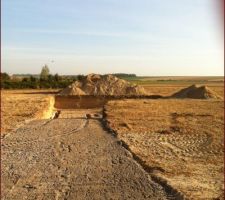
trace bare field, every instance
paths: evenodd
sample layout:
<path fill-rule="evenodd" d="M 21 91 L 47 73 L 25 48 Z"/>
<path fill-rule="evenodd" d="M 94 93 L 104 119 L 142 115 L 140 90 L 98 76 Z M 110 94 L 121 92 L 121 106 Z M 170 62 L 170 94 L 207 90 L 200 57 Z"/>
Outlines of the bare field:
<path fill-rule="evenodd" d="M 1 131 L 2 135 L 24 124 L 26 120 L 46 118 L 48 118 L 49 112 L 53 104 L 52 100 L 50 98 L 56 90 L 2 90 L 1 93 Z"/>
<path fill-rule="evenodd" d="M 149 168 L 151 173 L 166 180 L 171 186 L 184 194 L 189 199 L 223 199 L 224 165 L 224 115 L 223 111 L 224 107 L 223 101 L 205 100 L 182 100 L 168 99 L 166 100 L 132 100 L 110 101 L 105 107 L 108 121 L 111 128 L 117 132 L 119 138 L 127 144 L 133 153 L 139 157 Z"/>

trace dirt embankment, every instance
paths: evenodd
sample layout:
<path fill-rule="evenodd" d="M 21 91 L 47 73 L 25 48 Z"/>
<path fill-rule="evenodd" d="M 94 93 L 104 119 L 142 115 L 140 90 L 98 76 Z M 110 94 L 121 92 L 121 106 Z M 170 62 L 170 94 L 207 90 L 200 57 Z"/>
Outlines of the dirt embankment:
<path fill-rule="evenodd" d="M 37 113 L 35 118 L 38 119 L 50 119 L 52 116 L 55 110 L 54 106 L 55 104 L 55 98 L 54 96 L 50 96 L 45 98 L 46 102 L 46 105 Z"/>
<path fill-rule="evenodd" d="M 28 90 L 24 91 L 20 90 L 21 91 L 1 91 L 1 120 L 2 118 L 1 125 L 1 131 L 2 135 L 4 135 L 9 132 L 23 125 L 28 121 L 30 121 L 33 119 L 49 119 L 54 111 L 54 102 L 55 100 L 53 94 L 48 94 L 48 90 L 45 94 L 41 90 L 38 94 L 38 91 Z"/>

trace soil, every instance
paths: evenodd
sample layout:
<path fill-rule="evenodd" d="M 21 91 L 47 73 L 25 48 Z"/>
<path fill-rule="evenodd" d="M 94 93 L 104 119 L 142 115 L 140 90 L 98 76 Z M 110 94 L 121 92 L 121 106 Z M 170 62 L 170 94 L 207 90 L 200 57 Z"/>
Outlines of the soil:
<path fill-rule="evenodd" d="M 18 199 L 44 199 L 48 200 L 55 199 L 66 199 L 70 200 L 89 199 L 158 199 L 174 199 L 173 194 L 169 194 L 162 186 L 153 181 L 149 175 L 133 158 L 130 152 L 126 150 L 116 138 L 103 129 L 102 124 L 100 119 L 91 119 L 73 118 L 78 115 L 67 114 L 62 112 L 63 118 L 48 120 L 36 120 L 31 122 L 6 136 L 2 142 L 2 199 L 7 200 Z"/>
<path fill-rule="evenodd" d="M 185 88 L 177 92 L 170 97 L 179 98 L 184 98 L 201 99 L 222 99 L 221 97 L 212 90 L 205 86 L 201 86 L 193 85 L 192 86 Z"/>
<path fill-rule="evenodd" d="M 110 101 L 104 114 L 101 109 L 80 109 L 78 105 L 76 111 L 72 108 L 60 106 L 60 112 L 55 113 L 53 118 L 46 120 L 37 120 L 26 123 L 25 120 L 40 119 L 45 115 L 52 114 L 52 108 L 48 110 L 50 101 L 42 101 L 50 93 L 28 93 L 14 94 L 9 97 L 4 95 L 7 100 L 3 105 L 3 122 L 7 121 L 11 131 L 2 140 L 2 199 L 79 199 L 183 199 L 183 195 L 191 199 L 223 199 L 224 149 L 223 143 L 224 139 L 223 131 L 224 125 L 223 104 L 222 100 L 165 99 L 161 100 L 138 99 L 132 100 Z M 156 94 L 162 94 L 168 96 L 176 89 L 180 89 L 185 86 L 150 86 L 146 90 Z M 103 129 L 102 117 L 106 115 L 109 123 L 107 127 L 114 130 Z M 213 87 L 218 94 L 223 94 L 223 86 Z M 16 130 L 13 129 L 18 120 L 25 125 Z M 96 77 L 92 79 L 90 75 L 87 82 L 96 82 Z M 112 90 L 108 93 L 104 92 L 99 94 L 114 94 Z M 103 91 L 97 87 L 96 91 Z M 112 87 L 111 82 L 107 88 Z M 118 137 L 113 137 L 116 132 Z M 84 83 L 83 88 L 87 88 Z"/>
<path fill-rule="evenodd" d="M 174 94 L 175 92 L 180 90 L 186 87 L 190 86 L 190 84 L 180 84 L 176 83 L 178 84 L 150 84 L 142 85 L 147 92 L 151 93 L 151 95 L 155 95 L 170 96 Z M 204 83 L 204 85 L 205 85 L 212 90 L 218 94 L 219 96 L 223 98 L 224 96 L 224 88 L 223 83 L 221 84 L 208 84 Z"/>
<path fill-rule="evenodd" d="M 53 109 L 54 104 L 54 100 L 53 93 L 57 91 L 53 90 L 2 90 L 1 93 L 1 135 L 2 137 L 11 131 L 19 127 L 24 125 L 26 121 L 30 121 L 34 119 L 47 119 L 51 116 Z"/>
<path fill-rule="evenodd" d="M 104 115 L 107 117 L 108 125 L 126 145 L 144 167 L 150 173 L 162 178 L 167 181 L 170 186 L 183 194 L 188 199 L 211 199 L 224 199 L 224 112 L 223 114 L 224 104 L 222 100 L 176 99 L 167 99 L 155 100 L 144 99 L 140 100 L 132 100 L 110 101 L 106 104 Z"/>
<path fill-rule="evenodd" d="M 65 95 L 67 96 L 72 95 L 76 95 L 83 96 L 81 95 L 109 96 L 116 96 L 143 95 L 147 95 L 146 91 L 140 86 L 131 83 L 122 79 L 120 79 L 112 75 L 107 75 L 89 74 L 79 81 L 77 81 L 61 91 L 58 95 Z"/>

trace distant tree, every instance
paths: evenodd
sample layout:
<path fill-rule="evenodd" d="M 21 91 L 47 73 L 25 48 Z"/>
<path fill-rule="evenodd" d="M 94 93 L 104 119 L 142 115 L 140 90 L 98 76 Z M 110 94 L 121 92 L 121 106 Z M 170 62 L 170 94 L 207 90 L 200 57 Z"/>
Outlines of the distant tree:
<path fill-rule="evenodd" d="M 10 80 L 10 76 L 6 73 L 1 73 L 1 81 L 6 81 Z"/>
<path fill-rule="evenodd" d="M 83 80 L 85 76 L 83 75 L 78 75 L 77 78 L 80 82 L 81 81 Z"/>
<path fill-rule="evenodd" d="M 29 80 L 29 79 L 25 77 L 25 78 L 22 79 L 22 82 L 28 82 Z"/>
<path fill-rule="evenodd" d="M 30 77 L 30 82 L 36 82 L 37 80 L 35 77 L 31 76 Z"/>
<path fill-rule="evenodd" d="M 12 75 L 10 79 L 10 80 L 14 82 L 18 82 L 22 80 L 22 78 L 15 75 Z"/>
<path fill-rule="evenodd" d="M 117 78 L 124 78 L 133 77 L 137 77 L 136 74 L 132 74 L 120 73 L 116 73 L 112 75 L 119 77 Z"/>
<path fill-rule="evenodd" d="M 49 68 L 45 65 L 42 70 L 40 78 L 36 75 L 30 75 L 32 74 L 20 76 L 16 75 L 15 75 L 11 77 L 6 73 L 1 73 L 1 81 L 0 88 L 7 89 L 26 89 L 30 88 L 34 89 L 39 88 L 64 88 L 71 84 L 77 76 L 59 76 L 58 74 L 52 75 L 49 72 Z M 81 81 L 85 76 L 81 75 L 79 77 Z"/>
<path fill-rule="evenodd" d="M 60 78 L 57 72 L 54 76 L 54 79 L 57 83 L 60 79 Z"/>
<path fill-rule="evenodd" d="M 47 65 L 46 65 L 44 66 L 43 66 L 41 71 L 40 78 L 40 79 L 44 80 L 48 79 L 48 77 L 50 73 L 50 71 Z"/>
<path fill-rule="evenodd" d="M 50 74 L 46 77 L 48 77 L 47 80 L 48 78 L 48 82 L 52 82 L 54 80 L 54 76 Z"/>

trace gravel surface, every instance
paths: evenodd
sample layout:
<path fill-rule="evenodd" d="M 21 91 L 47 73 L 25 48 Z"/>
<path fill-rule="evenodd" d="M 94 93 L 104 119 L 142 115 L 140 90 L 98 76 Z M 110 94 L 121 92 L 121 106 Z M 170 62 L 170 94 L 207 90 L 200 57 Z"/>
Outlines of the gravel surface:
<path fill-rule="evenodd" d="M 2 142 L 2 199 L 13 200 L 28 199 L 32 200 L 37 199 L 49 200 L 54 199 L 66 199 L 70 200 L 89 199 L 153 199 L 153 200 L 169 198 L 165 192 L 163 187 L 155 183 L 148 174 L 133 158 L 130 152 L 125 149 L 116 138 L 103 129 L 100 119 L 55 119 L 53 120 L 41 120 L 33 121 L 26 125 L 7 135 Z"/>

